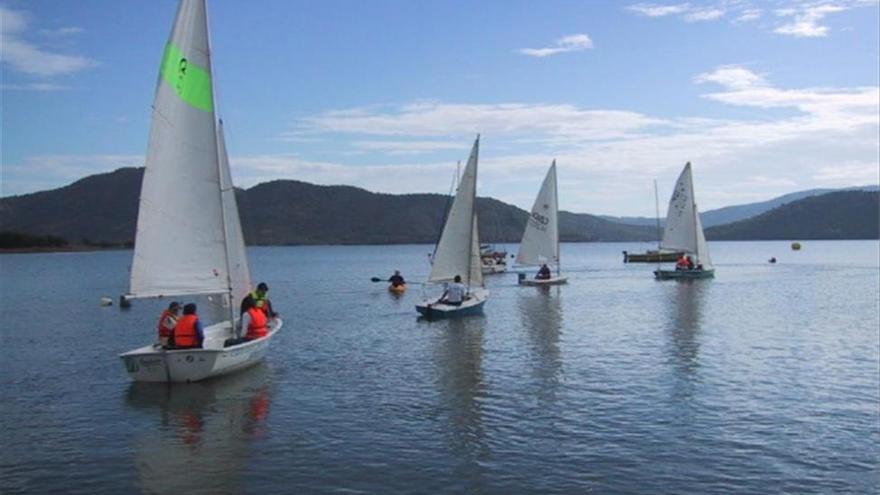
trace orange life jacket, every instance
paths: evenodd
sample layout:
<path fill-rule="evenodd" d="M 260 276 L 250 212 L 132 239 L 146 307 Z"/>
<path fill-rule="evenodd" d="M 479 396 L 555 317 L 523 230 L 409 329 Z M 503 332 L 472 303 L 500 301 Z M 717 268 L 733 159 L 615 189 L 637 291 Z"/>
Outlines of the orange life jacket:
<path fill-rule="evenodd" d="M 178 321 L 173 331 L 174 339 L 174 343 L 176 347 L 198 347 L 198 337 L 195 326 L 195 322 L 198 320 L 198 316 L 194 314 L 190 314 L 188 315 L 183 315 Z"/>
<path fill-rule="evenodd" d="M 164 324 L 166 320 L 169 316 L 177 317 L 174 313 L 166 309 L 162 313 L 159 320 L 157 325 L 158 335 L 161 337 L 167 337 L 171 336 L 173 329 L 166 328 Z"/>
<path fill-rule="evenodd" d="M 250 321 L 245 338 L 249 340 L 265 337 L 268 333 L 267 322 L 268 319 L 264 311 L 256 308 L 252 308 L 247 311 L 250 317 Z"/>

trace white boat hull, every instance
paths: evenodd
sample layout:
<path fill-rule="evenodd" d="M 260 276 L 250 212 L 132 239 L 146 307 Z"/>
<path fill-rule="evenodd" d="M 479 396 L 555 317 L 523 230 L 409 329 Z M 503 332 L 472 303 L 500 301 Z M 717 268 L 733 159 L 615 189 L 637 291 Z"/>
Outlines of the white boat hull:
<path fill-rule="evenodd" d="M 508 267 L 504 264 L 496 264 L 482 264 L 481 268 L 482 274 L 486 275 L 491 274 L 496 274 L 505 272 Z"/>
<path fill-rule="evenodd" d="M 131 379 L 140 382 L 194 382 L 242 370 L 259 362 L 264 357 L 275 334 L 279 331 L 283 324 L 279 317 L 270 321 L 270 331 L 266 337 L 227 347 L 223 343 L 233 336 L 231 324 L 227 321 L 210 326 L 204 330 L 205 336 L 204 347 L 195 349 L 164 349 L 155 345 L 148 345 L 119 355 Z"/>
<path fill-rule="evenodd" d="M 521 277 L 518 281 L 519 285 L 530 286 L 549 286 L 567 284 L 567 277 L 563 276 L 557 276 L 546 279 L 541 279 L 529 278 Z"/>

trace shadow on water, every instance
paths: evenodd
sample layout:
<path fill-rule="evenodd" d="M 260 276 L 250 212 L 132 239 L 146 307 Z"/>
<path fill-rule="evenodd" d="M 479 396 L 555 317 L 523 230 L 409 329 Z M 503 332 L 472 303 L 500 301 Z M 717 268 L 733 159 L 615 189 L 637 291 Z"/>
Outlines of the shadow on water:
<path fill-rule="evenodd" d="M 271 389 L 266 366 L 259 364 L 253 368 L 228 376 L 191 384 L 131 383 L 125 397 L 125 406 L 154 418 L 154 427 L 135 437 L 132 448 L 142 491 L 149 493 L 240 493 L 243 488 L 241 479 L 251 453 L 249 447 L 254 439 L 266 436 L 265 425 L 271 401 Z"/>
<path fill-rule="evenodd" d="M 486 391 L 482 367 L 485 321 L 483 316 L 452 319 L 435 323 L 437 332 L 434 338 L 434 356 L 437 373 L 436 382 L 442 407 L 449 422 L 449 427 L 445 428 L 448 446 L 456 463 L 453 478 L 463 481 L 473 490 L 486 484 L 485 464 L 491 453 L 486 441 L 486 434 L 483 420 Z"/>
<path fill-rule="evenodd" d="M 709 285 L 703 280 L 682 280 L 669 285 L 665 300 L 666 314 L 666 332 L 669 338 L 668 353 L 670 362 L 675 368 L 680 378 L 689 381 L 693 380 L 700 366 L 699 353 L 699 339 L 701 330 L 702 308 Z"/>
<path fill-rule="evenodd" d="M 536 398 L 550 402 L 555 400 L 562 372 L 562 363 L 560 347 L 560 340 L 563 321 L 563 313 L 561 305 L 561 287 L 552 287 L 524 288 L 518 295 L 518 307 L 529 342 L 529 346 L 533 361 L 533 374 L 537 382 Z"/>

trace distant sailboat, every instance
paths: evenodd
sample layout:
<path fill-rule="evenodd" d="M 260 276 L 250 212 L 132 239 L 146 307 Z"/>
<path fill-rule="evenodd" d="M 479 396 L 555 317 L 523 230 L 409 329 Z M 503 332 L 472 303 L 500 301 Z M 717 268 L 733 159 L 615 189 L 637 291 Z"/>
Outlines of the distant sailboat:
<path fill-rule="evenodd" d="M 416 305 L 417 312 L 428 318 L 442 318 L 464 316 L 480 313 L 490 293 L 483 285 L 477 217 L 475 209 L 479 140 L 479 135 L 473 146 L 469 159 L 461 177 L 455 197 L 434 254 L 432 268 L 427 283 L 450 283 L 457 276 L 461 276 L 461 283 L 467 287 L 467 298 L 459 305 L 448 304 L 436 299 L 428 299 Z"/>
<path fill-rule="evenodd" d="M 519 277 L 519 284 L 524 285 L 540 286 L 557 285 L 566 283 L 567 277 L 561 276 L 558 219 L 558 202 L 556 168 L 556 161 L 554 160 L 546 175 L 527 221 L 516 259 L 517 265 L 537 266 L 545 264 L 556 267 L 556 274 L 544 279 L 530 278 L 521 273 Z"/>
<path fill-rule="evenodd" d="M 661 249 L 681 251 L 693 258 L 694 269 L 686 270 L 665 270 L 659 269 L 654 272 L 656 279 L 681 279 L 710 278 L 714 276 L 714 270 L 710 257 L 694 195 L 694 190 L 690 163 L 688 161 L 678 179 L 669 203 L 665 228 L 661 245 Z"/>
<path fill-rule="evenodd" d="M 227 156 L 222 126 L 215 118 L 206 6 L 204 0 L 182 0 L 165 50 L 154 100 L 152 123 L 140 199 L 136 238 L 129 293 L 124 299 L 175 297 L 207 297 L 220 302 L 220 322 L 205 328 L 203 347 L 198 349 L 164 349 L 156 345 L 148 345 L 120 355 L 128 373 L 135 381 L 182 382 L 195 381 L 245 368 L 259 361 L 267 351 L 270 340 L 283 324 L 279 318 L 272 319 L 267 337 L 228 347 L 223 343 L 231 337 L 238 308 L 235 303 L 250 291 L 251 285 L 243 238 Z M 204 316 L 209 308 L 199 312 Z"/>

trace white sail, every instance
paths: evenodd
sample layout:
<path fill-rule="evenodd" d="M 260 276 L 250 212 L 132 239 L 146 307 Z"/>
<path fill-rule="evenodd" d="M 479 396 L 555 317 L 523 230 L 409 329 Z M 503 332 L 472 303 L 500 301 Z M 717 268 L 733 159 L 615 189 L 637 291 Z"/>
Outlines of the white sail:
<path fill-rule="evenodd" d="M 222 119 L 218 125 L 217 140 L 218 146 L 222 202 L 224 214 L 225 232 L 227 243 L 228 269 L 233 300 L 237 301 L 245 297 L 252 288 L 252 284 L 246 255 L 245 244 L 241 226 L 233 182 L 231 176 L 226 147 Z"/>
<path fill-rule="evenodd" d="M 665 228 L 661 245 L 661 249 L 681 251 L 693 254 L 697 253 L 697 245 L 696 224 L 694 220 L 694 204 L 691 169 L 691 164 L 687 163 L 677 181 L 669 203 Z"/>
<path fill-rule="evenodd" d="M 480 254 L 480 244 L 478 230 L 478 219 L 475 211 L 473 214 L 473 221 L 472 236 L 470 252 L 470 273 L 468 279 L 469 280 L 468 284 L 473 287 L 478 286 L 483 286 L 482 262 Z"/>
<path fill-rule="evenodd" d="M 555 159 L 546 175 L 527 222 L 516 260 L 517 264 L 524 265 L 559 264 L 558 239 L 558 204 L 557 191 L 556 164 Z"/>
<path fill-rule="evenodd" d="M 433 258 L 432 270 L 428 280 L 432 282 L 450 281 L 457 275 L 462 276 L 462 282 L 466 285 L 470 285 L 473 244 L 477 242 L 477 257 L 479 253 L 478 240 L 474 239 L 475 198 L 479 141 L 479 136 L 474 143 L 469 159 L 460 180 L 456 194 L 451 207 Z"/>
<path fill-rule="evenodd" d="M 696 258 L 695 263 L 700 264 L 707 270 L 713 268 L 709 253 L 698 209 L 695 204 L 694 211 L 696 227 L 697 241 Z"/>
<path fill-rule="evenodd" d="M 162 62 L 155 95 L 152 123 L 140 199 L 134 255 L 129 294 L 140 297 L 228 292 L 227 263 L 222 208 L 209 43 L 204 0 L 183 0 L 180 4 Z"/>

